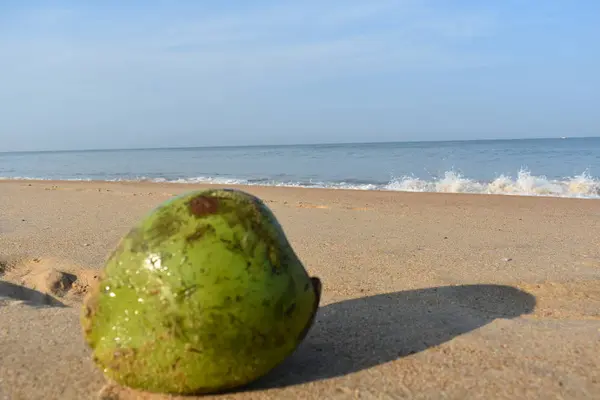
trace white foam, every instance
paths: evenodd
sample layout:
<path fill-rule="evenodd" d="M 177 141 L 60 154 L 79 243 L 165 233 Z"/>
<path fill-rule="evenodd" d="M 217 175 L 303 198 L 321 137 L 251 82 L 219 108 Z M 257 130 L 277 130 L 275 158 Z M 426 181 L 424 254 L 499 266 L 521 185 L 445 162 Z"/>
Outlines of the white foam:
<path fill-rule="evenodd" d="M 579 175 L 561 180 L 551 180 L 543 176 L 535 176 L 526 170 L 520 170 L 514 180 L 509 176 L 501 175 L 490 182 L 480 182 L 466 178 L 460 174 L 453 171 L 447 171 L 442 179 L 427 181 L 411 177 L 404 177 L 392 180 L 385 188 L 387 190 L 421 192 L 470 193 L 515 195 L 591 198 L 600 198 L 600 180 L 591 177 L 587 171 Z"/>
<path fill-rule="evenodd" d="M 359 184 L 343 182 L 323 182 L 319 181 L 297 182 L 263 181 L 251 181 L 244 179 L 200 176 L 196 177 L 174 179 L 139 177 L 129 179 L 121 178 L 104 179 L 104 181 L 118 182 L 122 181 L 193 184 L 240 185 L 317 188 L 361 190 L 374 190 L 416 192 L 461 193 L 565 197 L 600 199 L 600 179 L 593 177 L 586 171 L 579 175 L 559 180 L 551 180 L 544 176 L 536 176 L 525 170 L 520 170 L 515 178 L 505 175 L 501 175 L 489 182 L 482 182 L 467 178 L 455 171 L 447 171 L 442 178 L 427 180 L 410 176 L 392 179 L 388 184 Z M 0 177 L 3 180 L 48 180 L 53 178 L 41 177 Z M 78 178 L 76 179 L 61 179 L 69 181 L 92 181 L 88 178 Z"/>

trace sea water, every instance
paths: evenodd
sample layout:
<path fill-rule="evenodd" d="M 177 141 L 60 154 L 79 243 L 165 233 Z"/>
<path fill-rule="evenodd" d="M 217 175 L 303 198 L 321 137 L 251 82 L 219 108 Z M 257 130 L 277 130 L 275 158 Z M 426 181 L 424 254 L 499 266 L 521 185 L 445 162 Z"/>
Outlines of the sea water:
<path fill-rule="evenodd" d="M 549 139 L 379 143 L 185 148 L 0 153 L 0 177 L 4 179 L 47 179 L 70 180 L 138 181 L 261 185 L 366 190 L 472 193 L 507 195 L 528 195 L 591 198 L 600 199 L 600 138 L 558 138 Z"/>

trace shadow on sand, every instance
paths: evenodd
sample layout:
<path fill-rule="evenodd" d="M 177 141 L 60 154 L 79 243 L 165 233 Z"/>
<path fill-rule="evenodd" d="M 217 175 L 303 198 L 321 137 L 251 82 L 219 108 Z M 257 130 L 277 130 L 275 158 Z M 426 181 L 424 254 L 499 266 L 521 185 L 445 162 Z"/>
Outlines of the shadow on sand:
<path fill-rule="evenodd" d="M 497 285 L 460 285 L 404 291 L 343 301 L 320 308 L 317 318 L 309 334 L 294 354 L 267 375 L 244 389 L 251 391 L 292 385 L 346 375 L 422 351 L 450 340 L 459 335 L 472 331 L 489 323 L 498 318 L 514 318 L 533 311 L 536 303 L 534 296 L 513 287 Z"/>
<path fill-rule="evenodd" d="M 1 304 L 2 298 L 10 298 L 10 299 L 23 301 L 27 305 L 39 307 L 41 306 L 66 307 L 66 305 L 50 295 L 42 293 L 42 292 L 19 285 L 4 281 L 0 281 L 0 306 Z"/>

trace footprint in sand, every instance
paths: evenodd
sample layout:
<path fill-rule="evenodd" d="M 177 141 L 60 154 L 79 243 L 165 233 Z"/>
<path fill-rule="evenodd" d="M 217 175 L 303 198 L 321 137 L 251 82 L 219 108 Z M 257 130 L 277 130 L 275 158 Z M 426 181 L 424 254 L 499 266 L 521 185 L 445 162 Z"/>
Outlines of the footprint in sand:
<path fill-rule="evenodd" d="M 319 205 L 308 203 L 299 202 L 296 206 L 298 208 L 304 208 L 323 209 L 328 209 L 331 207 L 324 205 Z"/>
<path fill-rule="evenodd" d="M 600 258 L 587 258 L 581 261 L 580 260 L 580 264 L 587 267 L 595 267 L 600 268 Z"/>
<path fill-rule="evenodd" d="M 584 320 L 600 320 L 600 279 L 586 279 L 577 281 L 547 281 L 536 283 L 523 283 L 516 286 L 536 297 L 537 302 L 535 312 L 525 317 L 531 319 L 561 319 L 565 320 L 569 319 Z"/>
<path fill-rule="evenodd" d="M 81 267 L 69 261 L 52 258 L 20 258 L 15 257 L 11 258 L 0 259 L 0 304 L 15 301 L 35 306 L 66 306 L 65 303 L 77 302 L 88 292 L 91 285 L 98 280 L 99 271 Z"/>
<path fill-rule="evenodd" d="M 301 208 L 322 209 L 330 209 L 331 207 L 327 205 L 321 205 L 309 203 L 299 202 L 296 205 L 297 208 Z M 357 211 L 369 211 L 373 209 L 370 207 L 341 207 L 348 210 Z M 285 205 L 288 202 L 284 202 Z"/>

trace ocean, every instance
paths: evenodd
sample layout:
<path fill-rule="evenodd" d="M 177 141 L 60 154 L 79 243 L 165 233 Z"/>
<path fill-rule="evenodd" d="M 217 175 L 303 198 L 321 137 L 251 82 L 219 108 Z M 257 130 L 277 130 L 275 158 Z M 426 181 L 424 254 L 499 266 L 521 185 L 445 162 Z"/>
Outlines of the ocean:
<path fill-rule="evenodd" d="M 0 153 L 0 178 L 5 179 L 30 179 L 136 181 L 262 185 L 371 190 L 430 192 L 478 193 L 505 195 L 527 195 L 590 198 L 600 199 L 600 138 L 560 138 L 554 139 L 501 140 L 383 143 L 224 147 L 28 152 Z"/>

